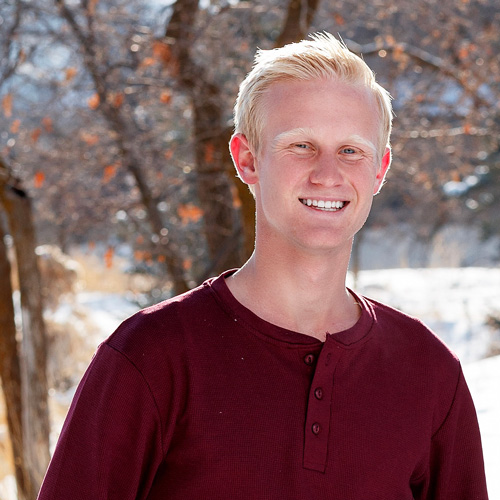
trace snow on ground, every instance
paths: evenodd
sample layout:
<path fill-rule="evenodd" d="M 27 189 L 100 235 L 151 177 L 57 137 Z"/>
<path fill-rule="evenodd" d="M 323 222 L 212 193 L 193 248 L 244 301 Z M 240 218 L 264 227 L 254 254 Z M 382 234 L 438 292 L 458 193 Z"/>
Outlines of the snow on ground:
<path fill-rule="evenodd" d="M 355 284 L 353 277 L 349 276 L 348 285 L 363 294 L 402 310 L 421 319 L 436 332 L 461 359 L 468 384 L 475 402 L 482 434 L 486 469 L 490 500 L 500 500 L 500 411 L 500 356 L 483 359 L 490 345 L 492 332 L 484 323 L 490 314 L 500 318 L 500 269 L 482 268 L 455 268 L 451 269 L 399 269 L 364 271 L 360 273 Z M 93 328 L 92 341 L 96 346 L 112 333 L 121 321 L 135 312 L 138 308 L 123 296 L 98 293 L 80 293 L 77 297 L 77 305 L 90 313 Z M 15 498 L 6 494 L 7 487 L 13 484 L 13 478 L 9 477 L 0 483 L 0 500 Z M 67 305 L 60 308 L 52 317 L 62 322 L 72 314 Z M 59 397 L 64 400 L 72 396 L 73 390 Z"/>
<path fill-rule="evenodd" d="M 490 344 L 491 330 L 484 324 L 488 315 L 495 315 L 500 318 L 500 269 L 484 268 L 439 268 L 437 269 L 392 269 L 361 272 L 354 288 L 363 294 L 397 308 L 422 320 L 457 354 L 463 363 L 473 362 L 484 357 Z M 353 285 L 353 279 L 350 275 L 349 284 Z"/>

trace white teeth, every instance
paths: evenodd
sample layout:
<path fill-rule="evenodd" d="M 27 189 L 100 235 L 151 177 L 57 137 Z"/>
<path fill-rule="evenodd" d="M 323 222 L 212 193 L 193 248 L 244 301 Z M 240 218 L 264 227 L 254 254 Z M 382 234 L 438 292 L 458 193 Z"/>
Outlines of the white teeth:
<path fill-rule="evenodd" d="M 309 199 L 299 199 L 304 205 L 309 206 L 317 207 L 319 209 L 327 211 L 337 211 L 345 206 L 346 202 L 340 201 L 329 201 Z"/>

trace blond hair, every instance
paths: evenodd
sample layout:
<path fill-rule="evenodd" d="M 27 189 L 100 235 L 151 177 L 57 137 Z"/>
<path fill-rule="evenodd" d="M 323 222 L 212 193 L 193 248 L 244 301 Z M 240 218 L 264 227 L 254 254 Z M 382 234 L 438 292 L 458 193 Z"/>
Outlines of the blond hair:
<path fill-rule="evenodd" d="M 374 94 L 380 114 L 381 126 L 378 151 L 381 159 L 389 144 L 393 114 L 390 94 L 376 82 L 374 73 L 361 58 L 349 50 L 345 44 L 327 32 L 310 35 L 311 40 L 304 40 L 271 50 L 257 50 L 253 68 L 240 85 L 239 91 L 234 110 L 235 133 L 244 134 L 255 154 L 259 153 L 259 139 L 264 127 L 265 112 L 260 105 L 263 95 L 272 84 L 278 81 L 313 80 L 324 78 L 336 78 L 343 82 L 368 88 Z"/>

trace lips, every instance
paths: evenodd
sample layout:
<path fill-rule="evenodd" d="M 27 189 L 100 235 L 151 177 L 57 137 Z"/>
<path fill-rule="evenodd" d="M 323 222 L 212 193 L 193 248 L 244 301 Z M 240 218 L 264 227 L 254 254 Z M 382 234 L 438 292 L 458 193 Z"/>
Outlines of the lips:
<path fill-rule="evenodd" d="M 344 201 L 330 201 L 311 199 L 310 198 L 304 199 L 301 198 L 300 201 L 303 204 L 310 207 L 314 207 L 316 209 L 326 211 L 336 211 L 340 210 L 346 206 L 348 202 Z"/>

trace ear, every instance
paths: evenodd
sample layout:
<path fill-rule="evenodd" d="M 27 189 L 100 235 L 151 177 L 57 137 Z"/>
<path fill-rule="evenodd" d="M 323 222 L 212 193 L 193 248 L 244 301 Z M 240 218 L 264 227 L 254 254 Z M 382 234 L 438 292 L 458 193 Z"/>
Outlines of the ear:
<path fill-rule="evenodd" d="M 243 182 L 249 185 L 257 183 L 258 177 L 255 166 L 256 160 L 255 156 L 249 145 L 247 138 L 242 133 L 236 133 L 231 137 L 230 144 L 230 150 L 232 158 L 239 176 Z"/>
<path fill-rule="evenodd" d="M 384 183 L 385 177 L 390 167 L 392 159 L 392 155 L 390 147 L 386 147 L 382 160 L 377 173 L 374 188 L 373 194 L 375 195 L 379 193 Z"/>

